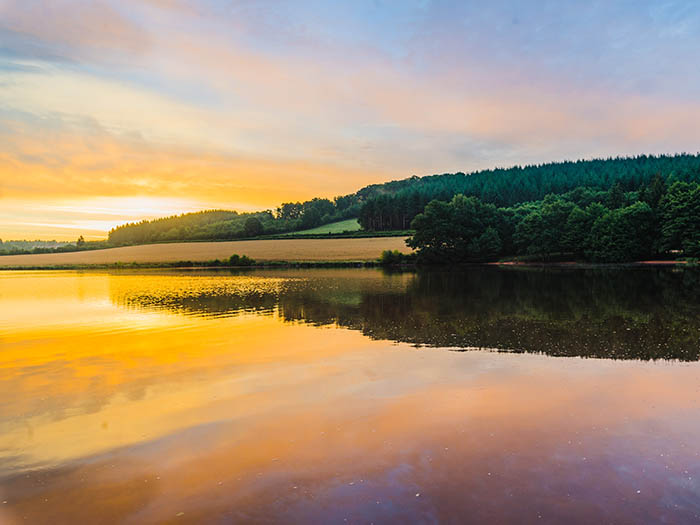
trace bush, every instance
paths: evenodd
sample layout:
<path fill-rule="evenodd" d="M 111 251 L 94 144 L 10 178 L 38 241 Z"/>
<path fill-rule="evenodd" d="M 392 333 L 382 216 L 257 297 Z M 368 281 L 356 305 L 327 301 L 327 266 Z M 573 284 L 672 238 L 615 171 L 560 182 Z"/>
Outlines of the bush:
<path fill-rule="evenodd" d="M 415 257 L 413 254 L 404 254 L 396 250 L 384 250 L 381 255 L 379 261 L 380 265 L 385 266 L 389 266 L 410 263 L 414 261 Z"/>
<path fill-rule="evenodd" d="M 228 266 L 250 266 L 255 264 L 255 260 L 250 258 L 245 255 L 240 256 L 237 254 L 233 254 L 228 261 Z"/>

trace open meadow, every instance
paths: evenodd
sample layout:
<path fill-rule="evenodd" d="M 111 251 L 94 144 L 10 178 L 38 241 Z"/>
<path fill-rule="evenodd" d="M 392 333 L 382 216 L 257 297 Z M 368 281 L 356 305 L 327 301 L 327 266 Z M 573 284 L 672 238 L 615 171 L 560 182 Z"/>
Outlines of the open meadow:
<path fill-rule="evenodd" d="M 404 237 L 382 237 L 378 238 L 336 239 L 288 239 L 212 242 L 203 242 L 152 244 L 75 252 L 42 254 L 12 255 L 0 257 L 0 268 L 127 263 L 163 263 L 183 261 L 205 261 L 217 259 L 226 259 L 233 254 L 246 255 L 258 261 L 284 261 L 303 262 L 326 261 L 369 261 L 378 259 L 383 250 L 398 250 L 404 253 L 410 253 L 410 249 L 406 246 Z"/>
<path fill-rule="evenodd" d="M 306 230 L 290 232 L 282 235 L 316 235 L 337 234 L 341 234 L 347 232 L 354 232 L 360 230 L 361 227 L 357 219 L 354 218 L 327 224 Z"/>

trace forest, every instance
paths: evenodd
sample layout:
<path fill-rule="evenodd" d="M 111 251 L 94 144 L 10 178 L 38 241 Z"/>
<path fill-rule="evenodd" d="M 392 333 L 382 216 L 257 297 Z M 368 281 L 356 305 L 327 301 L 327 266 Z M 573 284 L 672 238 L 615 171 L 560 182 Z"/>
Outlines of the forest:
<path fill-rule="evenodd" d="M 595 202 L 604 203 L 611 188 L 621 193 L 625 204 L 633 204 L 659 174 L 666 187 L 675 182 L 700 182 L 700 155 L 669 155 L 570 161 L 504 169 L 483 170 L 469 174 L 460 173 L 415 177 L 365 187 L 352 194 L 337 197 L 333 199 L 315 198 L 305 202 L 287 202 L 272 210 L 251 213 L 217 210 L 194 213 L 123 225 L 109 232 L 109 243 L 114 246 L 168 241 L 238 239 L 298 231 L 345 219 L 357 217 L 365 231 L 407 230 L 416 216 L 424 211 L 427 204 L 434 200 L 447 202 L 458 194 L 479 199 L 482 203 L 515 210 L 522 204 L 542 201 L 548 195 L 569 195 L 566 200 L 584 207 Z"/>
<path fill-rule="evenodd" d="M 612 263 L 636 261 L 669 255 L 697 258 L 700 254 L 700 183 L 675 181 L 669 187 L 663 177 L 657 174 L 649 184 L 644 184 L 636 191 L 624 192 L 619 181 L 606 192 L 579 187 L 561 195 L 549 194 L 544 199 L 508 207 L 498 207 L 472 196 L 456 195 L 449 202 L 434 200 L 411 223 L 416 232 L 406 243 L 417 250 L 418 261 L 425 263 L 450 263 L 491 261 L 514 255 L 527 260 L 577 260 L 601 263 Z"/>
<path fill-rule="evenodd" d="M 364 229 L 377 231 L 406 229 L 416 215 L 422 212 L 431 200 L 448 201 L 457 194 L 473 197 L 500 208 L 542 200 L 548 195 L 563 195 L 574 190 L 600 192 L 597 197 L 601 202 L 605 197 L 604 193 L 618 184 L 623 193 L 640 192 L 650 184 L 656 175 L 660 175 L 669 187 L 674 181 L 689 182 L 700 182 L 700 155 L 677 155 L 647 156 L 572 161 L 503 169 L 484 170 L 468 174 L 460 173 L 417 177 L 365 187 L 356 193 L 360 202 L 359 221 Z"/>

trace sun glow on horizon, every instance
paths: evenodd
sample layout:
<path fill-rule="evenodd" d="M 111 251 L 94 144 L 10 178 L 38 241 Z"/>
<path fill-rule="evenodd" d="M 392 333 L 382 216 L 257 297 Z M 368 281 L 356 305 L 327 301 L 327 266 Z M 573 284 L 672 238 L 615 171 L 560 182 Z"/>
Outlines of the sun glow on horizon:
<path fill-rule="evenodd" d="M 23 201 L 3 202 L 3 207 L 0 211 L 0 238 L 4 240 L 23 239 L 31 240 L 51 238 L 60 241 L 73 241 L 82 234 L 87 240 L 97 240 L 106 238 L 109 230 L 123 224 L 216 208 L 234 209 L 234 206 L 213 206 L 209 203 L 181 198 L 142 196 L 132 197 L 96 197 L 80 199 L 72 199 L 38 203 Z M 236 209 L 242 209 L 239 204 Z M 43 232 L 50 232 L 48 236 Z"/>
<path fill-rule="evenodd" d="M 0 238 L 103 238 L 111 227 L 126 222 L 203 209 L 265 210 L 284 203 L 349 194 L 367 185 L 408 177 L 569 160 L 695 151 L 700 140 L 700 72 L 695 65 L 700 42 L 700 6 L 685 2 L 594 2 L 574 6 L 556 2 L 544 9 L 536 3 L 499 0 L 490 3 L 362 0 L 320 4 L 314 0 L 291 2 L 148 1 L 0 0 Z"/>

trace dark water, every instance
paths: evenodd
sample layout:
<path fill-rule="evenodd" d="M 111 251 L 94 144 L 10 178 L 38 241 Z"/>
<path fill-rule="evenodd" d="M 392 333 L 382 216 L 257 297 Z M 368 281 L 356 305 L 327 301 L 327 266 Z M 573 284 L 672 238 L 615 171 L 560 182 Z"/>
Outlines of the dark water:
<path fill-rule="evenodd" d="M 242 522 L 343 523 L 465 522 L 526 523 L 694 523 L 700 521 L 700 273 L 693 269 L 561 270 L 483 268 L 459 272 L 385 273 L 379 270 L 347 270 L 75 272 L 0 272 L 0 523 L 219 523 Z"/>
<path fill-rule="evenodd" d="M 118 304 L 146 308 L 157 308 L 194 315 L 235 315 L 241 312 L 277 312 L 285 321 L 300 321 L 316 325 L 336 325 L 357 330 L 374 339 L 441 347 L 498 349 L 507 351 L 543 353 L 554 356 L 573 356 L 615 359 L 665 359 L 696 361 L 700 358 L 700 271 L 665 268 L 578 270 L 546 269 L 506 269 L 479 267 L 464 271 L 426 271 L 404 275 L 384 273 L 380 279 L 376 272 L 351 271 L 277 272 L 278 277 L 304 276 L 299 280 L 290 280 L 274 290 L 250 290 L 245 293 L 229 293 L 225 281 L 199 290 L 179 289 L 165 291 L 159 288 L 135 290 L 115 298 Z M 237 271 L 234 275 L 260 275 Z"/>

